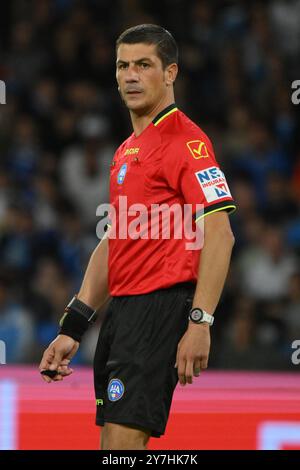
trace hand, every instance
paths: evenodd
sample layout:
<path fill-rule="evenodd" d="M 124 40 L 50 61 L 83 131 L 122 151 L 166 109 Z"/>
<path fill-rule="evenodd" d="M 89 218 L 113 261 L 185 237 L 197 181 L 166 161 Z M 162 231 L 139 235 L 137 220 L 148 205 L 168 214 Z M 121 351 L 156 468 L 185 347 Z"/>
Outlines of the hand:
<path fill-rule="evenodd" d="M 72 338 L 68 336 L 64 335 L 58 335 L 45 351 L 42 358 L 39 368 L 40 371 L 46 370 L 50 370 L 57 371 L 57 375 L 52 378 L 42 374 L 42 378 L 49 383 L 52 381 L 61 381 L 65 377 L 71 375 L 73 371 L 69 366 L 70 361 L 77 351 L 80 344 Z"/>
<path fill-rule="evenodd" d="M 193 384 L 193 376 L 198 377 L 201 371 L 207 368 L 210 346 L 210 332 L 208 323 L 196 324 L 189 321 L 189 327 L 180 341 L 178 345 L 176 363 L 175 365 L 178 369 L 178 375 L 180 384 L 184 386 L 186 383 Z"/>

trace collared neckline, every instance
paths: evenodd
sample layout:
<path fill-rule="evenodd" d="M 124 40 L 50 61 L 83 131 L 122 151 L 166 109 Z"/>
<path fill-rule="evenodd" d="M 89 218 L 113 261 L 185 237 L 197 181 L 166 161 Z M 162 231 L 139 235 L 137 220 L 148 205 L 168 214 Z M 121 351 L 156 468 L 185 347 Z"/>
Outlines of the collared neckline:
<path fill-rule="evenodd" d="M 163 120 L 168 116 L 178 110 L 178 109 L 175 103 L 172 103 L 172 104 L 168 106 L 159 113 L 152 121 L 153 125 L 156 126 Z"/>

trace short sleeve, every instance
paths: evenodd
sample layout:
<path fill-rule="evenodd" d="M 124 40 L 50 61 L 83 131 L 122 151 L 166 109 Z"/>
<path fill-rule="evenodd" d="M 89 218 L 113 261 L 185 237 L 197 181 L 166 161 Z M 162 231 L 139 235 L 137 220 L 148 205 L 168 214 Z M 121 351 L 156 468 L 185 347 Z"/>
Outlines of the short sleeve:
<path fill-rule="evenodd" d="M 192 205 L 194 218 L 196 222 L 208 214 L 214 212 L 224 210 L 230 213 L 236 209 L 236 205 L 233 199 L 224 174 L 217 163 L 212 145 L 207 136 L 204 134 L 198 138 L 182 140 L 172 143 L 170 150 L 165 152 L 162 158 L 162 164 L 164 175 L 170 187 L 181 194 L 185 203 Z M 201 205 L 201 209 L 197 208 L 196 205 Z"/>

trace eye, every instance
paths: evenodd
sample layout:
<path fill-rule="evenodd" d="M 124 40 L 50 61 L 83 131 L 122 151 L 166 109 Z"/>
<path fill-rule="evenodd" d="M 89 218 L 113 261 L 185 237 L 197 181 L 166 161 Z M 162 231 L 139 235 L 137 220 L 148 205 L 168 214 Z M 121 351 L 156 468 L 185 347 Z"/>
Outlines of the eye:
<path fill-rule="evenodd" d="M 150 64 L 146 63 L 142 63 L 140 64 L 141 68 L 146 69 L 150 67 Z"/>
<path fill-rule="evenodd" d="M 118 68 L 119 70 L 123 70 L 123 69 L 127 68 L 127 64 L 125 63 L 120 63 L 119 65 L 118 63 Z"/>

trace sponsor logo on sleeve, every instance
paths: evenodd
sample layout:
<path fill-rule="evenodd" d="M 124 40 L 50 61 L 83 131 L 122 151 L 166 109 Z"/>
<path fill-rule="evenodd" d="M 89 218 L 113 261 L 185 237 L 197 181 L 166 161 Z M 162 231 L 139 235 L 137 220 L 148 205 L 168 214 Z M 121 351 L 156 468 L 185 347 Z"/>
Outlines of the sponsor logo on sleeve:
<path fill-rule="evenodd" d="M 199 171 L 195 173 L 196 178 L 199 183 L 208 203 L 215 201 L 225 198 L 232 197 L 229 189 L 223 172 L 219 168 L 215 167 L 211 167 L 204 170 Z"/>
<path fill-rule="evenodd" d="M 190 141 L 186 144 L 192 155 L 194 159 L 208 158 L 209 156 L 206 144 L 203 141 L 199 140 L 192 140 L 194 141 Z"/>

